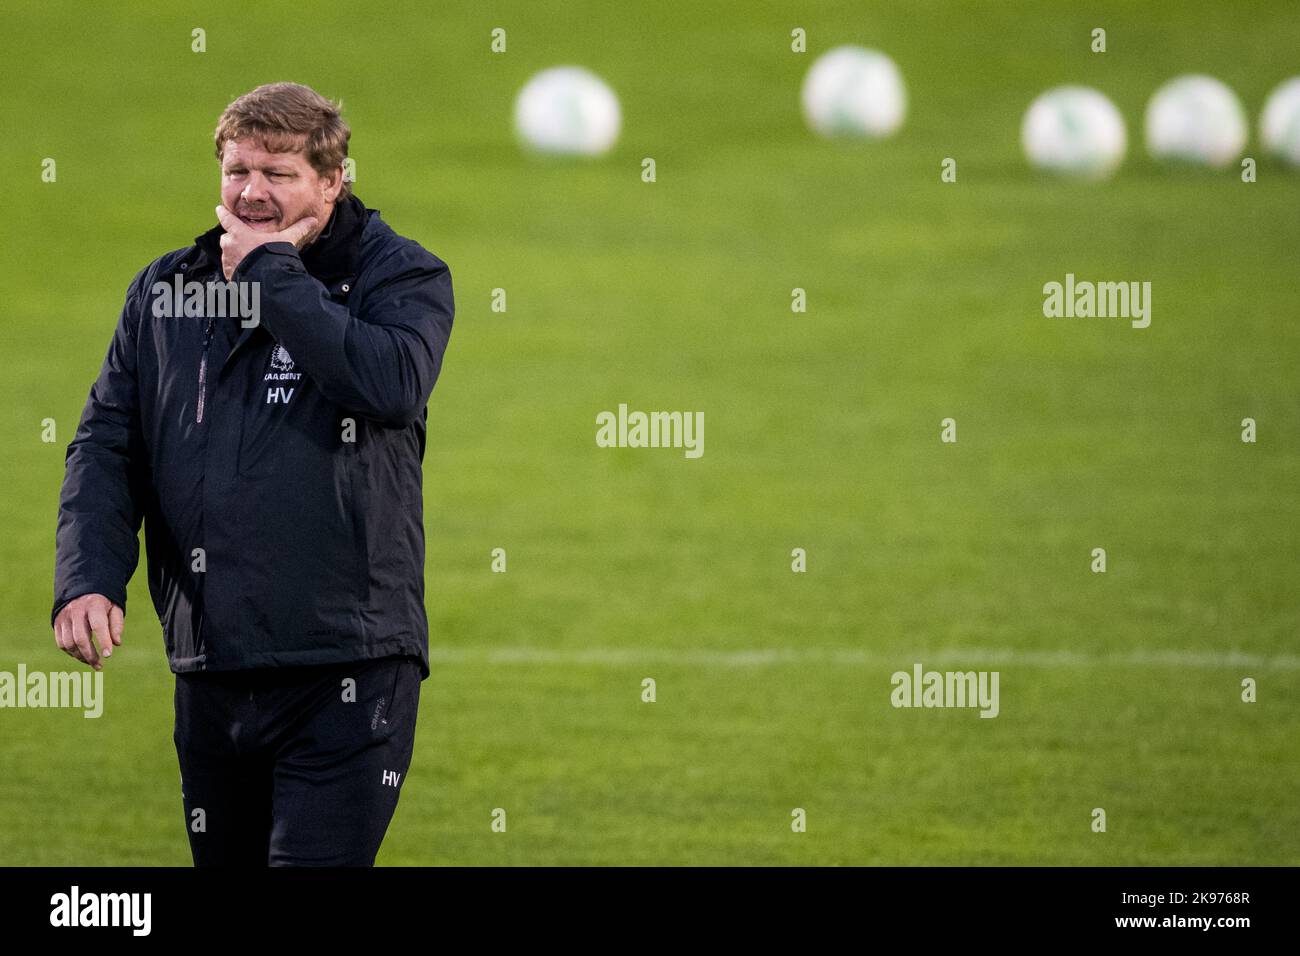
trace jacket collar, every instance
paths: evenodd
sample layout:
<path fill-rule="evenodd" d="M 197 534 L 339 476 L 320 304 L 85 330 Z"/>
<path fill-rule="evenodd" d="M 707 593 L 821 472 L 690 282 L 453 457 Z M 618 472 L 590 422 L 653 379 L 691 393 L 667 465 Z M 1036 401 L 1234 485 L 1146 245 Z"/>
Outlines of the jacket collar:
<path fill-rule="evenodd" d="M 326 285 L 343 278 L 355 277 L 359 268 L 361 236 L 372 209 L 368 210 L 356 196 L 352 195 L 336 204 L 330 219 L 323 232 L 300 254 L 307 272 Z M 219 269 L 221 259 L 220 240 L 225 231 L 219 224 L 194 239 L 201 253 L 195 268 L 210 264 Z"/>

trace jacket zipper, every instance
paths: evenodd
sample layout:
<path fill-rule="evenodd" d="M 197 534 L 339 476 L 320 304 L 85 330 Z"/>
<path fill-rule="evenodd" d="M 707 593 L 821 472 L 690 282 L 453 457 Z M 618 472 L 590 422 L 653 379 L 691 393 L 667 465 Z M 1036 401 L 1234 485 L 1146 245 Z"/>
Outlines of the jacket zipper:
<path fill-rule="evenodd" d="M 196 424 L 202 422 L 203 418 L 205 399 L 205 391 L 207 360 L 208 353 L 215 326 L 215 317 L 210 317 L 206 328 L 203 349 L 198 374 L 198 394 L 196 408 Z"/>

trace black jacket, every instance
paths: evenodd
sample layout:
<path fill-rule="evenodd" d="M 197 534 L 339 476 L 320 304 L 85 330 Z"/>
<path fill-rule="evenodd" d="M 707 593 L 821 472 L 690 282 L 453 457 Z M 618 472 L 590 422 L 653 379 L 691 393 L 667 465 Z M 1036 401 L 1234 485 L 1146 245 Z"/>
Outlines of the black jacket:
<path fill-rule="evenodd" d="M 219 226 L 143 268 L 130 285 L 114 337 L 67 454 L 57 527 L 54 617 L 69 599 L 98 592 L 125 609 L 127 584 L 138 562 L 138 529 L 144 520 L 150 592 L 163 629 L 171 670 L 178 672 L 332 663 L 411 653 L 429 674 L 423 567 L 422 472 L 428 403 L 452 329 L 454 306 L 449 266 L 413 241 L 402 237 L 353 197 L 338 203 L 324 233 L 301 254 L 286 242 L 264 244 L 247 256 L 232 278 L 260 284 L 260 324 L 245 329 L 238 313 L 215 318 L 209 301 L 198 315 L 166 317 L 178 282 L 222 282 Z"/>

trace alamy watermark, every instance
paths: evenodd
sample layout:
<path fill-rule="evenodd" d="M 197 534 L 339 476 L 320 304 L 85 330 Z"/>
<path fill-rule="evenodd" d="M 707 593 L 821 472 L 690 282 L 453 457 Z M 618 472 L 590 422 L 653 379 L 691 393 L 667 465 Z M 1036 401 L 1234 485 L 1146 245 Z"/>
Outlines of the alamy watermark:
<path fill-rule="evenodd" d="M 927 708 L 980 708 L 980 718 L 996 718 L 1000 710 L 999 693 L 1000 672 L 977 671 L 955 672 L 924 671 L 922 663 L 916 662 L 911 672 L 897 671 L 891 676 L 891 705 L 896 708 L 922 707 Z"/>
<path fill-rule="evenodd" d="M 0 708 L 61 708 L 82 709 L 84 718 L 98 718 L 103 713 L 103 671 L 53 672 L 28 672 L 25 664 L 19 664 L 17 674 L 7 671 L 0 671 Z"/>
<path fill-rule="evenodd" d="M 78 885 L 72 885 L 68 893 L 56 893 L 50 897 L 51 910 L 49 920 L 51 926 L 61 928 L 96 927 L 114 927 L 131 928 L 133 936 L 148 936 L 151 931 L 152 894 L 148 892 L 133 892 L 105 893 L 82 892 Z"/>
<path fill-rule="evenodd" d="M 1131 319 L 1132 328 L 1148 328 L 1151 322 L 1152 312 L 1151 281 L 1109 282 L 1076 281 L 1074 273 L 1067 273 L 1064 283 L 1051 281 L 1043 286 L 1043 316 L 1051 318 L 1103 318 L 1114 317 Z"/>
<path fill-rule="evenodd" d="M 260 281 L 220 281 L 210 280 L 205 283 L 194 281 L 185 282 L 180 274 L 174 274 L 172 283 L 160 280 L 151 287 L 153 298 L 152 315 L 157 318 L 201 317 L 238 318 L 242 327 L 251 328 L 260 324 Z"/>
<path fill-rule="evenodd" d="M 596 416 L 596 443 L 598 447 L 658 448 L 662 447 L 683 448 L 686 458 L 699 458 L 704 452 L 704 412 L 628 411 L 627 403 L 620 403 L 617 412 L 601 411 Z"/>

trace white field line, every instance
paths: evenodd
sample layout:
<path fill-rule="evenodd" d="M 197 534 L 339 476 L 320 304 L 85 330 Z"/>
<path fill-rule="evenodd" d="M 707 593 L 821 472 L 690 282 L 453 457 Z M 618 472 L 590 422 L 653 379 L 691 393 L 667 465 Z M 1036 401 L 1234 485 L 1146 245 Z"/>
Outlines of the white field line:
<path fill-rule="evenodd" d="M 431 663 L 539 664 L 629 666 L 651 664 L 726 667 L 746 667 L 789 664 L 871 666 L 908 669 L 917 661 L 928 667 L 949 664 L 983 665 L 988 664 L 1049 668 L 1127 667 L 1156 667 L 1180 669 L 1255 668 L 1282 670 L 1300 670 L 1300 655 L 1265 655 L 1241 651 L 1157 650 L 1087 653 L 1070 650 L 1039 651 L 972 647 L 923 651 L 886 653 L 828 648 L 792 648 L 727 650 L 646 648 L 591 648 L 579 650 L 556 650 L 522 647 L 475 649 L 430 646 Z"/>

